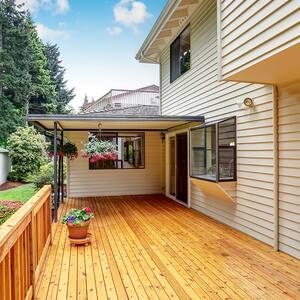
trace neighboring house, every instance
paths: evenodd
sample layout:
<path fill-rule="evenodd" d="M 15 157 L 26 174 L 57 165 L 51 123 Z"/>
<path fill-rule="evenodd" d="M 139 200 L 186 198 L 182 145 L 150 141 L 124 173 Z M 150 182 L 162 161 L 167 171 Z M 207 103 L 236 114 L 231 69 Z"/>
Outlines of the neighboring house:
<path fill-rule="evenodd" d="M 113 89 L 99 99 L 95 101 L 85 104 L 82 113 L 110 113 L 115 114 L 150 115 L 148 114 L 157 115 L 160 113 L 159 87 L 155 85 L 152 85 L 134 90 L 123 90 Z"/>
<path fill-rule="evenodd" d="M 185 202 L 191 207 L 217 220 L 244 232 L 280 250 L 300 258 L 300 62 L 300 4 L 299 0 L 287 1 L 226 1 L 217 0 L 199 1 L 184 0 L 180 1 L 169 1 L 137 54 L 137 59 L 143 62 L 160 64 L 161 92 L 161 110 L 163 115 L 175 115 L 204 116 L 205 124 L 187 131 L 183 129 L 172 132 L 168 131 L 166 135 L 166 194 L 177 201 Z M 189 166 L 189 179 L 177 170 L 184 170 L 184 164 Z M 188 148 L 190 152 L 189 161 L 180 157 Z M 183 139 L 191 141 L 183 146 Z M 182 136 L 185 132 L 189 135 L 187 139 Z"/>

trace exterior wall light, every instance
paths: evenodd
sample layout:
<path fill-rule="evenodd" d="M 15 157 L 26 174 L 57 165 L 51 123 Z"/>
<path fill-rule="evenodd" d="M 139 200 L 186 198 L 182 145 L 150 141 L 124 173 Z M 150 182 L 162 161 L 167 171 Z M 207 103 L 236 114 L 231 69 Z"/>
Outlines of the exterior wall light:
<path fill-rule="evenodd" d="M 165 140 L 165 133 L 163 132 L 161 132 L 160 135 L 162 142 Z"/>
<path fill-rule="evenodd" d="M 254 102 L 252 98 L 247 97 L 247 98 L 244 99 L 243 104 L 247 107 L 253 107 L 254 106 Z"/>

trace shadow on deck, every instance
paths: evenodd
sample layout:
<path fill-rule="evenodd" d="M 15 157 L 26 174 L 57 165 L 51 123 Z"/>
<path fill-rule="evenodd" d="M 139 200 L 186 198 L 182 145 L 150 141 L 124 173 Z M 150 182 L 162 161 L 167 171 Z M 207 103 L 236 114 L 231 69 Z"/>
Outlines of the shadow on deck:
<path fill-rule="evenodd" d="M 53 224 L 53 243 L 50 249 L 38 290 L 38 299 L 125 299 L 248 299 L 299 299 L 300 291 L 300 261 L 282 253 L 275 253 L 271 247 L 196 212 L 159 195 L 145 196 L 102 197 L 70 199 L 59 208 L 59 215 L 64 214 L 69 208 L 90 206 L 96 213 L 90 227 L 93 238 L 91 246 L 70 246 L 67 236 L 67 227 L 59 223 Z"/>

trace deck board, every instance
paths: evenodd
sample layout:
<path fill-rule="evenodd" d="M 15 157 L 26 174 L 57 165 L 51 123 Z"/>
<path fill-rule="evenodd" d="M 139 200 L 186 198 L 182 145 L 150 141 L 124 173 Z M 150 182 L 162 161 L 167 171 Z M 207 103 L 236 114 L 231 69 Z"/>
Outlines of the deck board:
<path fill-rule="evenodd" d="M 92 222 L 90 228 L 93 238 L 90 246 L 71 247 L 67 238 L 67 227 L 59 223 L 53 225 L 53 242 L 49 251 L 38 290 L 37 299 L 189 299 L 300 299 L 300 261 L 285 254 L 273 251 L 271 247 L 195 211 L 184 207 L 160 195 L 139 196 L 101 197 L 70 199 L 58 209 L 61 217 L 69 208 L 90 206 L 95 211 L 95 218 Z"/>

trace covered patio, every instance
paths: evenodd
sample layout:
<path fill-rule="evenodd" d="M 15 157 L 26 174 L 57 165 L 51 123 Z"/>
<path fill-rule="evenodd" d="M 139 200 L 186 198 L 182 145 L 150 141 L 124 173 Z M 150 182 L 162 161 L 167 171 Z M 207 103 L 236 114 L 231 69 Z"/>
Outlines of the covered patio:
<path fill-rule="evenodd" d="M 28 115 L 27 120 L 32 124 L 39 127 L 53 142 L 54 178 L 54 220 L 57 221 L 57 211 L 59 204 L 63 202 L 65 194 L 63 190 L 63 157 L 56 155 L 58 147 L 66 141 L 70 141 L 76 145 L 79 151 L 83 148 L 83 144 L 89 141 L 89 134 L 99 134 L 115 143 L 118 153 L 117 158 L 111 165 L 107 166 L 93 164 L 90 160 L 79 157 L 73 161 L 67 160 L 67 197 L 80 197 L 148 194 L 166 194 L 166 169 L 168 152 L 166 150 L 165 135 L 172 133 L 185 133 L 185 173 L 183 186 L 185 186 L 186 200 L 188 191 L 188 128 L 204 123 L 204 116 L 127 116 L 92 114 L 77 115 Z M 125 151 L 125 145 L 129 143 L 134 144 L 138 139 L 137 150 L 132 145 L 131 152 L 137 152 L 140 162 L 136 163 L 125 157 L 124 153 L 130 150 Z"/>
<path fill-rule="evenodd" d="M 70 198 L 58 208 L 58 219 L 71 207 L 89 206 L 96 212 L 90 228 L 93 238 L 90 246 L 70 246 L 67 236 L 67 228 L 58 222 L 53 224 L 53 240 L 37 290 L 38 299 L 190 299 L 299 299 L 300 289 L 300 265 L 298 260 L 279 252 L 274 252 L 271 247 L 177 203 L 161 195 Z"/>

